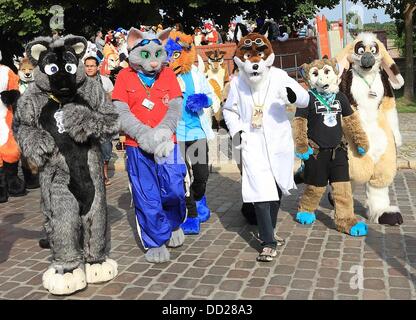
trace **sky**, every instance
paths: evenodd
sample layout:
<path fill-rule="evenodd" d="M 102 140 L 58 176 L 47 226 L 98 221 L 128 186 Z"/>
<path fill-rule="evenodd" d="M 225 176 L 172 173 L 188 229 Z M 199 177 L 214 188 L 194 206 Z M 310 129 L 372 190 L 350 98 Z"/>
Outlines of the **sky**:
<path fill-rule="evenodd" d="M 373 17 L 375 13 L 377 16 L 377 22 L 383 23 L 392 20 L 390 16 L 385 14 L 384 9 L 373 9 L 369 10 L 360 2 L 355 5 L 351 2 L 347 0 L 347 12 L 352 11 L 357 11 L 360 15 L 364 21 L 364 23 L 369 23 L 373 22 Z M 337 20 L 342 18 L 342 7 L 340 3 L 338 6 L 333 9 L 329 9 L 325 8 L 318 13 L 321 15 L 325 15 L 328 20 L 331 21 Z"/>

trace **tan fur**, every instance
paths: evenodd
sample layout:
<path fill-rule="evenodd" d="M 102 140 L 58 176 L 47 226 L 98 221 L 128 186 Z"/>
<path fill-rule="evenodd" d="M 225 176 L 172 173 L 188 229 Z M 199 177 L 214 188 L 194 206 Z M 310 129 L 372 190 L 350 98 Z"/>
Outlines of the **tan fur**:
<path fill-rule="evenodd" d="M 306 185 L 306 187 L 300 201 L 299 206 L 299 212 L 308 212 L 312 213 L 316 210 L 319 205 L 321 199 L 326 189 L 326 187 L 318 187 L 311 185 Z"/>
<path fill-rule="evenodd" d="M 380 111 L 384 112 L 395 109 L 396 108 L 396 104 L 395 99 L 394 97 L 386 97 L 388 96 L 384 97 L 380 105 Z"/>
<path fill-rule="evenodd" d="M 329 59 L 315 60 L 311 63 L 307 64 L 308 63 L 303 64 L 301 67 L 305 72 L 302 74 L 304 79 L 308 84 L 309 82 L 309 71 L 313 68 L 315 67 L 319 69 L 323 69 L 326 65 L 330 65 L 337 75 L 338 73 L 337 62 L 335 58 L 333 59 Z"/>
<path fill-rule="evenodd" d="M 345 130 L 346 134 L 351 136 L 356 146 L 360 146 L 360 147 L 364 148 L 365 151 L 368 151 L 369 147 L 369 143 L 367 135 L 363 129 L 361 125 L 361 124 L 358 112 L 355 112 L 349 116 L 345 117 L 343 117 L 343 130 Z"/>
<path fill-rule="evenodd" d="M 351 184 L 350 182 L 332 182 L 333 191 L 333 195 L 335 206 L 335 214 L 334 219 L 336 227 L 339 232 L 343 232 L 349 234 L 351 228 L 359 221 L 354 214 L 353 209 L 353 198 Z"/>
<path fill-rule="evenodd" d="M 293 120 L 293 133 L 296 150 L 296 151 L 300 153 L 304 153 L 307 152 L 308 148 L 308 138 L 307 134 L 308 128 L 307 123 L 307 119 L 300 117 L 295 117 Z"/>

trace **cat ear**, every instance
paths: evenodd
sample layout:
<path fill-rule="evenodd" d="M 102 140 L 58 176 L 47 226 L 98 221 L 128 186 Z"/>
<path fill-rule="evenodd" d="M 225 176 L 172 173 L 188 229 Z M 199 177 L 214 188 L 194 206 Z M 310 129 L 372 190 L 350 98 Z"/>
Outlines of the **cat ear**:
<path fill-rule="evenodd" d="M 128 50 L 131 50 L 138 42 L 144 38 L 144 34 L 139 30 L 133 27 L 129 30 L 129 32 L 127 38 L 127 42 Z"/>

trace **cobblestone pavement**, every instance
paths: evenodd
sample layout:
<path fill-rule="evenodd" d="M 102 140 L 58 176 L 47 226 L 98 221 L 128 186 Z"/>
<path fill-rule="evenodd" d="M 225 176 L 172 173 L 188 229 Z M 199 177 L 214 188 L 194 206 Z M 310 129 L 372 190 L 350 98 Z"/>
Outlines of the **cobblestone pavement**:
<path fill-rule="evenodd" d="M 416 128 L 415 124 L 416 120 L 416 113 L 400 113 L 399 116 L 399 120 L 400 130 L 402 135 L 403 141 L 403 145 L 399 148 L 398 152 L 398 156 L 409 161 L 416 161 Z"/>
<path fill-rule="evenodd" d="M 369 223 L 369 236 L 362 238 L 353 238 L 335 231 L 327 198 L 322 200 L 317 222 L 312 226 L 302 226 L 293 221 L 300 189 L 284 199 L 278 220 L 277 233 L 288 240 L 286 246 L 279 248 L 277 257 L 272 263 L 259 263 L 255 261 L 259 246 L 254 234 L 257 229 L 246 224 L 239 211 L 241 204 L 239 173 L 211 174 L 207 192 L 208 203 L 213 212 L 211 219 L 202 225 L 201 233 L 196 236 L 187 236 L 185 243 L 181 248 L 171 250 L 172 262 L 161 264 L 151 264 L 146 262 L 135 231 L 135 220 L 133 211 L 130 207 L 130 197 L 127 186 L 127 175 L 123 172 L 117 172 L 112 179 L 113 183 L 108 189 L 110 256 L 119 263 L 119 275 L 111 282 L 100 285 L 89 285 L 87 289 L 68 297 L 56 297 L 49 294 L 43 289 L 41 281 L 42 274 L 48 266 L 49 251 L 38 248 L 38 241 L 41 236 L 42 217 L 39 208 L 39 190 L 31 191 L 28 196 L 21 198 L 12 198 L 8 203 L 0 205 L 0 299 L 415 299 L 416 236 L 416 171 L 400 170 L 390 191 L 393 202 L 399 204 L 404 216 L 404 224 L 399 227 L 386 227 Z M 357 214 L 363 215 L 365 211 L 362 205 L 364 193 L 362 188 L 355 190 Z"/>

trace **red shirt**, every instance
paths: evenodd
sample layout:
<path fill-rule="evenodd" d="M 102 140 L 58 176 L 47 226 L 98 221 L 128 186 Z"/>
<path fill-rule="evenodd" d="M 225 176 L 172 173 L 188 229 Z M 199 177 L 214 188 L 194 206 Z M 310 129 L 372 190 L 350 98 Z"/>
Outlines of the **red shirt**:
<path fill-rule="evenodd" d="M 152 128 L 157 126 L 163 119 L 168 109 L 168 104 L 171 99 L 183 96 L 175 74 L 169 67 L 163 67 L 151 88 L 147 87 L 148 94 L 143 83 L 140 81 L 136 71 L 130 67 L 124 69 L 118 74 L 114 89 L 112 93 L 112 99 L 121 101 L 127 103 L 131 111 L 135 116 L 139 120 L 144 124 Z M 132 138 L 126 135 L 126 145 L 137 147 L 138 143 Z M 155 104 L 151 110 L 142 105 L 145 99 L 149 100 Z M 171 138 L 176 142 L 176 135 Z"/>

